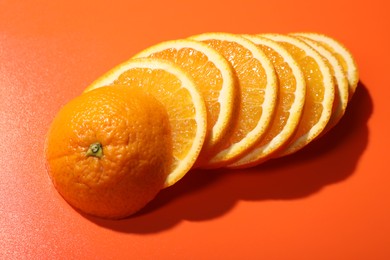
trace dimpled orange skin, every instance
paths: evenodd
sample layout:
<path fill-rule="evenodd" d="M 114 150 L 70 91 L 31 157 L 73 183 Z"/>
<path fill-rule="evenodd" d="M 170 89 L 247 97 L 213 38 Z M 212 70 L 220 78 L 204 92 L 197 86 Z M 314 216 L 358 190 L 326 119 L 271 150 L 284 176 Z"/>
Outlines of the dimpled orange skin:
<path fill-rule="evenodd" d="M 172 144 L 168 116 L 163 105 L 153 97 L 146 94 L 141 90 L 123 86 L 110 86 L 94 90 L 77 97 L 64 106 L 55 117 L 49 130 L 46 141 L 45 152 L 49 174 L 57 190 L 69 204 L 85 213 L 105 218 L 121 218 L 126 217 L 138 211 L 154 198 L 163 187 L 172 159 Z M 95 143 L 101 143 L 102 156 L 91 155 L 90 146 Z"/>

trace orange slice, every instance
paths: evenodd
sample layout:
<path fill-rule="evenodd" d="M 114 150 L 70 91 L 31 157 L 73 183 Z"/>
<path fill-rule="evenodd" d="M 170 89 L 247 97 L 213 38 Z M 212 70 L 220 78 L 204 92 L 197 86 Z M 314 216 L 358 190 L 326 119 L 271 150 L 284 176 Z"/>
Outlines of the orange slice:
<path fill-rule="evenodd" d="M 348 103 L 349 95 L 349 89 L 348 80 L 343 68 L 341 64 L 335 55 L 327 49 L 317 42 L 312 39 L 293 34 L 291 34 L 297 37 L 304 41 L 321 54 L 326 60 L 331 70 L 335 85 L 335 98 L 334 102 L 332 115 L 325 130 L 322 132 L 325 133 L 326 132 L 337 124 L 344 114 Z"/>
<path fill-rule="evenodd" d="M 311 142 L 324 130 L 331 116 L 335 92 L 334 82 L 329 67 L 320 54 L 304 42 L 294 37 L 280 34 L 265 34 L 262 36 L 276 41 L 288 50 L 298 63 L 303 72 L 306 83 L 306 92 L 305 103 L 301 120 L 290 144 L 277 155 L 278 157 L 290 154 L 299 150 Z"/>
<path fill-rule="evenodd" d="M 199 154 L 205 139 L 207 118 L 206 109 L 204 101 L 192 78 L 176 65 L 170 62 L 158 59 L 146 58 L 140 58 L 138 59 L 132 59 L 117 66 L 93 82 L 85 91 L 87 91 L 107 85 L 125 85 L 142 88 L 146 92 L 154 96 L 164 105 L 167 110 L 169 118 L 172 136 L 173 148 L 173 162 L 171 166 L 170 173 L 165 182 L 165 187 L 171 186 L 183 177 L 191 168 L 195 162 Z"/>
<path fill-rule="evenodd" d="M 349 50 L 342 44 L 336 40 L 328 36 L 322 34 L 314 33 L 295 33 L 295 35 L 303 36 L 304 37 L 309 38 L 316 41 L 334 54 L 341 64 L 347 77 L 349 85 L 349 101 L 354 93 L 358 84 L 359 80 L 359 74 L 356 62 L 353 57 Z"/>
<path fill-rule="evenodd" d="M 206 104 L 207 112 L 207 132 L 206 139 L 201 154 L 207 154 L 218 145 L 229 130 L 233 116 L 235 88 L 236 83 L 232 67 L 226 59 L 215 50 L 204 43 L 186 39 L 175 40 L 163 42 L 148 48 L 137 54 L 135 57 L 150 57 L 163 59 L 171 61 L 175 63 L 193 77 L 194 81 L 201 92 Z"/>
<path fill-rule="evenodd" d="M 271 158 L 273 154 L 283 148 L 288 142 L 294 133 L 299 123 L 305 101 L 306 86 L 303 73 L 296 61 L 286 49 L 276 42 L 272 40 L 263 37 L 251 35 L 243 35 L 247 38 L 259 46 L 262 50 L 273 63 L 279 83 L 279 93 L 276 105 L 276 109 L 270 126 L 265 135 L 257 145 L 244 157 L 230 165 L 229 168 L 246 168 L 255 166 Z"/>
<path fill-rule="evenodd" d="M 240 102 L 236 109 L 237 114 L 237 120 L 230 135 L 226 136 L 224 144 L 220 146 L 213 156 L 210 156 L 207 161 L 203 164 L 203 168 L 213 168 L 226 166 L 246 153 L 258 142 L 265 132 L 270 122 L 275 107 L 275 103 L 277 95 L 277 81 L 274 69 L 271 62 L 267 57 L 255 44 L 241 36 L 225 33 L 207 33 L 190 37 L 192 39 L 206 43 L 225 57 L 231 64 L 234 69 L 238 82 L 238 98 Z"/>

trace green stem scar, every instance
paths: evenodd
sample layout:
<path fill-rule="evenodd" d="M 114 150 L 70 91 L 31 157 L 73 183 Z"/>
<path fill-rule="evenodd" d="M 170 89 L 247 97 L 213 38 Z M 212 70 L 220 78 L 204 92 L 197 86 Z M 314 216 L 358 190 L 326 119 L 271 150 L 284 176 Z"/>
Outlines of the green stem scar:
<path fill-rule="evenodd" d="M 97 142 L 96 143 L 92 143 L 89 147 L 89 148 L 86 154 L 87 156 L 91 156 L 95 157 L 100 158 L 103 156 L 103 148 L 101 144 L 102 143 Z"/>

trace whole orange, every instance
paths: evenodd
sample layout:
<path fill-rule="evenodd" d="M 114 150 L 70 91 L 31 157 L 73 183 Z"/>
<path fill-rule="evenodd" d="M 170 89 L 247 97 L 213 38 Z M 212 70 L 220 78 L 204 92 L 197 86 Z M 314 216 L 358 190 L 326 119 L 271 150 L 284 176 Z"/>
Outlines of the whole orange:
<path fill-rule="evenodd" d="M 54 119 L 48 133 L 45 148 L 45 152 L 49 174 L 56 188 L 66 201 L 74 207 L 88 214 L 106 218 L 121 218 L 131 215 L 147 204 L 162 189 L 172 161 L 172 143 L 168 115 L 163 105 L 153 97 L 136 88 L 124 86 L 110 86 L 100 88 L 81 95 L 72 100 L 61 109 Z"/>

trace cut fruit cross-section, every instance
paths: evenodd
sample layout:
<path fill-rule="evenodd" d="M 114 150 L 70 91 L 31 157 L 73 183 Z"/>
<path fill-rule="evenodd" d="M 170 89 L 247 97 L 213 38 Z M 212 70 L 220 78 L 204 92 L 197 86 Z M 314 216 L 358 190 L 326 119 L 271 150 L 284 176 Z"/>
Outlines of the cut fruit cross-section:
<path fill-rule="evenodd" d="M 297 35 L 311 39 L 316 41 L 333 53 L 339 61 L 343 68 L 348 80 L 349 84 L 349 100 L 351 99 L 355 91 L 359 81 L 359 74 L 356 62 L 350 52 L 346 47 L 336 40 L 326 35 L 321 34 L 317 33 L 296 33 L 293 35 Z"/>
<path fill-rule="evenodd" d="M 225 33 L 207 33 L 190 37 L 192 39 L 206 43 L 220 53 L 231 63 L 238 81 L 239 104 L 235 110 L 236 115 L 233 129 L 231 133 L 225 137 L 224 142 L 207 161 L 200 164 L 204 168 L 209 168 L 222 167 L 226 166 L 245 154 L 258 142 L 265 132 L 270 122 L 275 107 L 275 103 L 277 96 L 277 81 L 275 72 L 271 62 L 267 57 L 254 43 L 243 37 L 237 35 Z"/>
<path fill-rule="evenodd" d="M 231 122 L 233 119 L 233 109 L 235 105 L 236 88 L 235 86 L 236 82 L 231 65 L 224 57 L 215 50 L 204 43 L 186 39 L 167 41 L 150 47 L 138 53 L 135 57 L 149 57 L 162 59 L 172 61 L 193 77 L 194 81 L 201 92 L 206 104 L 207 114 L 207 133 L 205 142 L 200 156 L 207 154 L 220 144 L 222 140 L 231 127 Z M 202 162 L 202 157 L 198 159 Z"/>
<path fill-rule="evenodd" d="M 321 54 L 326 60 L 331 70 L 335 85 L 335 97 L 332 115 L 325 130 L 324 130 L 322 134 L 326 133 L 329 130 L 337 124 L 344 114 L 348 103 L 349 97 L 349 89 L 348 80 L 343 68 L 341 64 L 335 55 L 316 41 L 312 40 L 312 39 L 293 34 L 291 34 L 304 41 Z"/>
<path fill-rule="evenodd" d="M 299 65 L 303 72 L 306 83 L 306 92 L 305 103 L 301 120 L 290 144 L 277 155 L 278 157 L 287 155 L 295 152 L 304 147 L 320 135 L 325 128 L 331 116 L 335 94 L 335 88 L 331 72 L 329 67 L 321 55 L 306 43 L 294 37 L 280 34 L 263 34 L 262 36 L 276 41 L 289 51 Z"/>
<path fill-rule="evenodd" d="M 265 135 L 257 145 L 247 155 L 230 165 L 229 168 L 246 168 L 255 166 L 271 158 L 278 151 L 286 145 L 294 133 L 299 123 L 301 116 L 305 100 L 306 85 L 303 74 L 298 64 L 288 51 L 275 41 L 260 36 L 250 35 L 243 35 L 260 47 L 273 63 L 278 78 L 279 86 L 279 93 L 277 101 L 276 108 L 271 124 Z"/>

